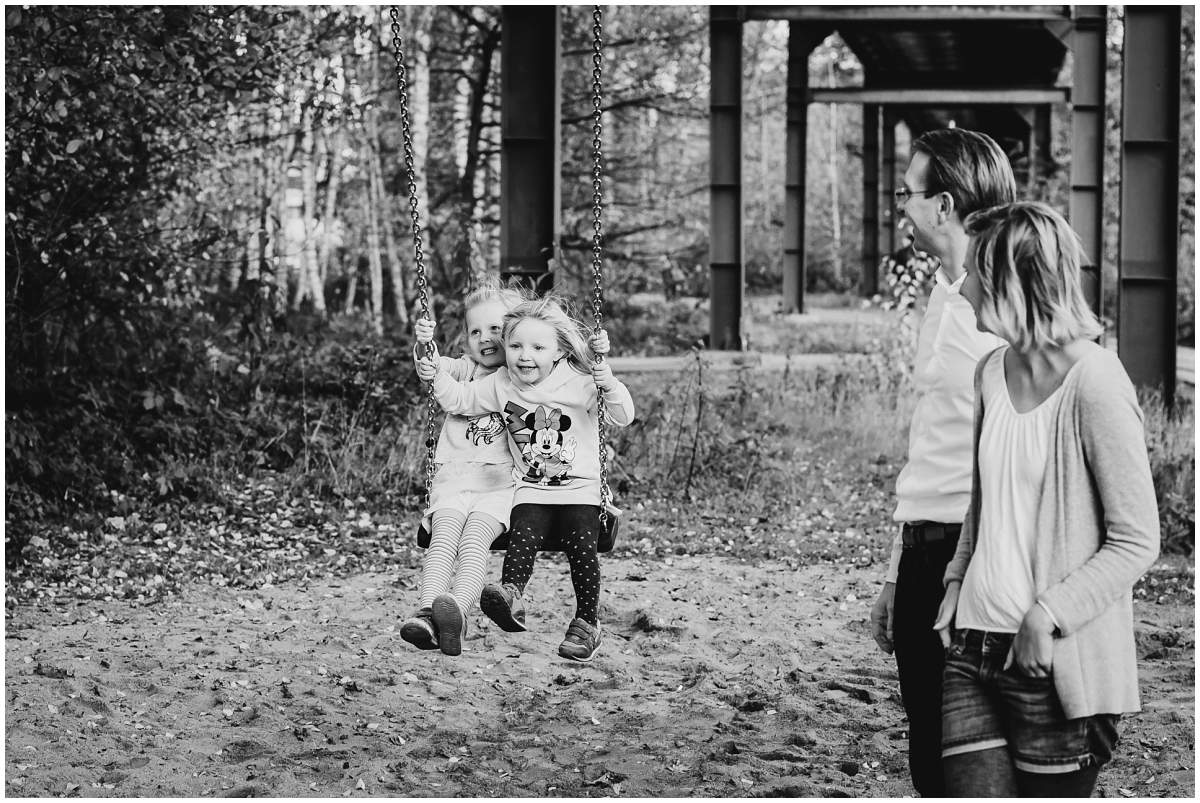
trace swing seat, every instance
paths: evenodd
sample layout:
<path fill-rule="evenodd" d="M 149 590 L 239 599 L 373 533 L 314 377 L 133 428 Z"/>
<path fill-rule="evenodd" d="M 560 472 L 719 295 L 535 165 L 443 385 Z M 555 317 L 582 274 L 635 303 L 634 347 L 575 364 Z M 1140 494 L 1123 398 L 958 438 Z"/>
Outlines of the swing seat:
<path fill-rule="evenodd" d="M 605 508 L 607 516 L 605 525 L 598 539 L 597 553 L 608 553 L 613 549 L 618 531 L 619 518 L 621 511 L 610 503 L 606 503 Z M 424 549 L 429 547 L 431 540 L 431 518 L 427 516 L 422 519 L 417 532 L 417 543 L 419 548 Z M 493 541 L 490 547 L 491 551 L 503 551 L 507 549 L 508 543 L 508 534 L 507 529 Z M 539 551 L 547 552 L 554 551 L 564 551 L 557 538 L 551 537 Z"/>

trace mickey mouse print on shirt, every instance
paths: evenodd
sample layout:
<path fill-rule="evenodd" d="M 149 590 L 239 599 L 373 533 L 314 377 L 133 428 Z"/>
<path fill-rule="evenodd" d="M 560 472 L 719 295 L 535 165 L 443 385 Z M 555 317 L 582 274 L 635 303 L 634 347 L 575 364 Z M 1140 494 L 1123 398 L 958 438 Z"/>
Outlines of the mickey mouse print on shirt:
<path fill-rule="evenodd" d="M 507 417 L 507 428 L 520 450 L 526 469 L 521 482 L 545 486 L 569 486 L 575 478 L 570 473 L 577 446 L 576 437 L 567 433 L 571 426 L 571 419 L 558 408 L 547 408 L 539 404 L 532 412 L 513 401 L 504 406 Z"/>

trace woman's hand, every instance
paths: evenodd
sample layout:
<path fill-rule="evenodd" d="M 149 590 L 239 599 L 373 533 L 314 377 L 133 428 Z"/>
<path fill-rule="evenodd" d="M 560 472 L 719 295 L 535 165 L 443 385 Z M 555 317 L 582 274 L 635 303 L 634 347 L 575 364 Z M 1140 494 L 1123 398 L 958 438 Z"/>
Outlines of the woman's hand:
<path fill-rule="evenodd" d="M 1052 670 L 1053 636 L 1055 625 L 1048 613 L 1041 605 L 1035 603 L 1026 614 L 1014 639 L 1004 666 L 1006 670 L 1015 663 L 1020 672 L 1030 677 L 1040 678 L 1049 676 Z"/>
<path fill-rule="evenodd" d="M 419 358 L 416 362 L 416 372 L 421 381 L 426 382 L 432 382 L 436 377 L 438 371 L 439 363 L 437 356 L 427 356 Z"/>
<path fill-rule="evenodd" d="M 418 344 L 426 344 L 432 342 L 435 328 L 437 323 L 431 319 L 422 318 L 417 319 L 414 325 L 414 331 Z"/>
<path fill-rule="evenodd" d="M 962 581 L 951 581 L 946 587 L 933 628 L 938 633 L 944 648 L 948 649 L 953 639 L 953 624 Z"/>
<path fill-rule="evenodd" d="M 610 352 L 610 345 L 608 336 L 605 330 L 601 329 L 589 339 L 589 344 L 593 352 L 599 355 L 604 355 Z"/>

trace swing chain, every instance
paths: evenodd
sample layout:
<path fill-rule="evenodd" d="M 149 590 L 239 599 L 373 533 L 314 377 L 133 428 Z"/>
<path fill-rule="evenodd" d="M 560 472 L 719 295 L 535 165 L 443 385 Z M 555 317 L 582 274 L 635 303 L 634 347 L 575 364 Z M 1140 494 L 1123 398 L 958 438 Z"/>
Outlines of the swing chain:
<path fill-rule="evenodd" d="M 592 302 L 595 334 L 599 334 L 602 326 L 603 282 L 602 271 L 602 220 L 603 204 L 602 171 L 602 78 L 603 48 L 602 7 L 596 4 L 592 12 L 592 33 L 593 37 L 592 58 L 592 135 L 592 250 L 593 287 Z M 608 481 L 607 416 L 603 391 L 597 387 L 597 406 L 601 494 L 600 521 L 602 529 L 607 528 L 608 516 L 606 504 L 611 497 Z M 602 355 L 596 355 L 597 364 L 603 361 Z"/>
<path fill-rule="evenodd" d="M 393 51 L 400 104 L 404 158 L 408 188 L 414 250 L 414 258 L 417 290 L 421 308 L 421 318 L 432 321 L 430 306 L 419 215 L 414 153 L 405 62 L 398 7 L 392 6 L 390 10 Z M 425 482 L 426 505 L 430 499 L 435 471 L 435 421 L 438 409 L 431 382 L 426 393 Z M 425 352 L 427 358 L 435 354 L 433 343 L 428 343 Z"/>

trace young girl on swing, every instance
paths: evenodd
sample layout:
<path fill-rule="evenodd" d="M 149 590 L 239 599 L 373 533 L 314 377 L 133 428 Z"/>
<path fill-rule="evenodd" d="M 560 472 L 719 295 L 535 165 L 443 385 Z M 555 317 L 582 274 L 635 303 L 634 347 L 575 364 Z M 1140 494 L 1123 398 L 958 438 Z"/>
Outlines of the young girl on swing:
<path fill-rule="evenodd" d="M 553 535 L 567 554 L 576 601 L 576 613 L 557 652 L 565 658 L 590 662 L 602 639 L 597 616 L 600 588 L 600 569 L 597 554 L 602 500 L 598 434 L 598 393 L 602 394 L 607 419 L 619 427 L 629 424 L 635 415 L 629 390 L 615 378 L 607 362 L 593 360 L 609 351 L 608 336 L 603 330 L 585 342 L 582 326 L 569 317 L 558 300 L 548 297 L 524 302 L 505 316 L 503 336 L 508 367 L 478 382 L 460 383 L 436 361 L 421 359 L 417 371 L 423 380 L 433 381 L 435 397 L 448 413 L 474 415 L 491 412 L 503 414 L 518 475 L 501 583 L 485 586 L 480 601 L 481 610 L 507 633 L 527 630 L 522 594 L 531 575 L 537 551 Z"/>
<path fill-rule="evenodd" d="M 514 492 L 513 467 L 503 420 L 496 414 L 468 416 L 448 415 L 439 436 L 436 452 L 436 466 L 426 518 L 431 520 L 431 539 L 422 562 L 419 610 L 401 626 L 401 638 L 421 649 L 439 649 L 447 655 L 459 655 L 466 632 L 466 615 L 477 601 L 484 582 L 490 545 L 507 525 Z M 502 335 L 504 315 L 523 300 L 519 292 L 487 283 L 465 297 L 466 355 L 460 358 L 436 358 L 443 372 L 459 381 L 474 382 L 490 375 L 505 363 Z M 421 318 L 414 326 L 420 354 L 433 339 L 434 322 Z"/>
<path fill-rule="evenodd" d="M 945 595 L 934 627 L 949 648 L 944 674 L 942 754 L 947 793 L 951 796 L 1090 797 L 1100 766 L 1111 758 L 1120 714 L 1139 710 L 1131 588 L 1159 554 L 1159 523 L 1140 410 L 1131 382 L 1115 354 L 1092 342 L 1103 330 L 1085 302 L 1080 283 L 1083 254 L 1079 240 L 1062 217 L 1043 203 L 1021 202 L 977 212 L 965 221 L 970 243 L 962 294 L 976 310 L 978 327 L 1009 342 L 982 359 L 976 372 L 974 471 L 971 501 L 955 555 L 945 571 Z"/>

